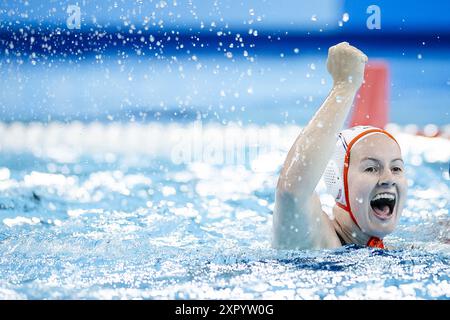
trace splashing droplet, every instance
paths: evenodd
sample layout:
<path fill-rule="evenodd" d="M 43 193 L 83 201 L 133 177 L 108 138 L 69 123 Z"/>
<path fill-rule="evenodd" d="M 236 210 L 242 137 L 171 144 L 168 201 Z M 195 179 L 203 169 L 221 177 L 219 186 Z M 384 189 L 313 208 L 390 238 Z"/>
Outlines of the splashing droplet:
<path fill-rule="evenodd" d="M 343 22 L 348 22 L 349 20 L 349 14 L 348 13 L 344 13 L 342 17 Z"/>

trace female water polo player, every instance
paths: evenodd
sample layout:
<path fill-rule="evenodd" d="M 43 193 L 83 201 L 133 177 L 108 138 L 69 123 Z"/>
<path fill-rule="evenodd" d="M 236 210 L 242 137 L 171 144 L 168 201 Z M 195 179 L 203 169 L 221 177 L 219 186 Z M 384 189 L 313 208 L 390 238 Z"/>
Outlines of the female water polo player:
<path fill-rule="evenodd" d="M 382 239 L 394 230 L 398 222 L 405 202 L 407 187 L 400 147 L 392 135 L 382 129 L 366 126 L 359 126 L 341 131 L 357 91 L 362 84 L 367 56 L 347 43 L 343 42 L 330 48 L 328 53 L 327 68 L 333 79 L 333 86 L 328 96 L 320 108 L 298 137 L 289 152 L 282 168 L 277 185 L 273 223 L 273 244 L 275 248 L 292 249 L 334 248 L 351 243 L 375 247 L 384 248 Z M 323 175 L 328 190 L 335 198 L 336 204 L 333 208 L 331 218 L 322 210 L 320 200 L 314 189 Z"/>

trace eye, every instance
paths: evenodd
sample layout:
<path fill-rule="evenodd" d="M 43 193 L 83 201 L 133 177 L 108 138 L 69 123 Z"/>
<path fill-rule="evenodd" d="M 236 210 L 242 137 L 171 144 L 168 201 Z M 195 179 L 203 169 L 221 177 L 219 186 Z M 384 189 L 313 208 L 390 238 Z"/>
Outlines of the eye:
<path fill-rule="evenodd" d="M 364 172 L 373 173 L 377 171 L 377 168 L 375 167 L 367 167 L 364 171 Z"/>
<path fill-rule="evenodd" d="M 404 170 L 400 167 L 393 167 L 392 170 L 393 172 L 398 173 L 402 172 Z"/>

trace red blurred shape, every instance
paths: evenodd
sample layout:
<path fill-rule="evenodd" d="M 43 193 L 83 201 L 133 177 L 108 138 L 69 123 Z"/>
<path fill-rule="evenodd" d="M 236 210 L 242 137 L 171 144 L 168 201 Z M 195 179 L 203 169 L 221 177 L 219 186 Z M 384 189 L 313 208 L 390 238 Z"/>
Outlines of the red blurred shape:
<path fill-rule="evenodd" d="M 380 128 L 384 128 L 388 121 L 389 84 L 389 72 L 388 63 L 381 61 L 369 61 L 365 69 L 364 82 L 357 94 L 350 123 L 350 127 L 361 125 L 371 125 Z"/>

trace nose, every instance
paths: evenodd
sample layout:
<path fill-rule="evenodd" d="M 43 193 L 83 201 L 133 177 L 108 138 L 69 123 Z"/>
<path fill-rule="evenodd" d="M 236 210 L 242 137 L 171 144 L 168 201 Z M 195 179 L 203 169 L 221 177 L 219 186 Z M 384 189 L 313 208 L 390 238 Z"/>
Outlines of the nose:
<path fill-rule="evenodd" d="M 395 182 L 394 177 L 392 173 L 389 169 L 385 169 L 384 171 L 383 169 L 381 176 L 380 174 L 379 182 L 378 184 L 383 187 L 390 187 L 395 186 L 396 183 Z"/>

